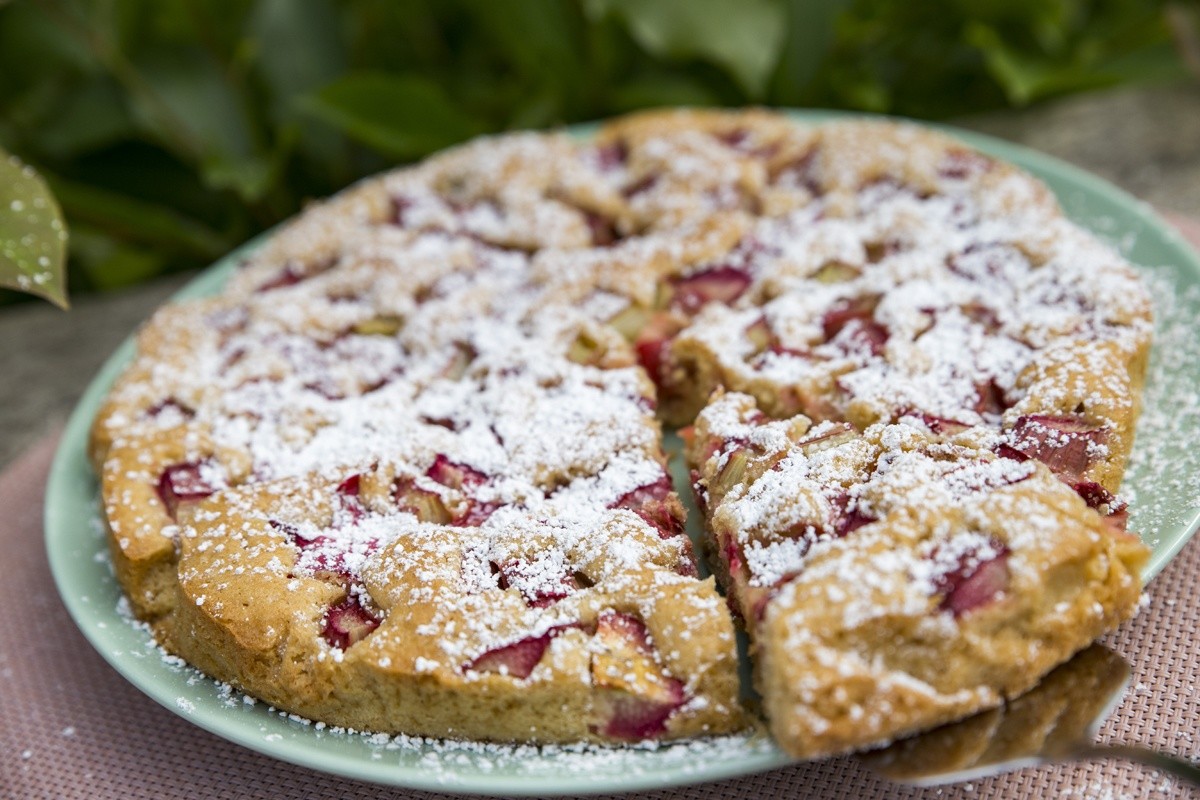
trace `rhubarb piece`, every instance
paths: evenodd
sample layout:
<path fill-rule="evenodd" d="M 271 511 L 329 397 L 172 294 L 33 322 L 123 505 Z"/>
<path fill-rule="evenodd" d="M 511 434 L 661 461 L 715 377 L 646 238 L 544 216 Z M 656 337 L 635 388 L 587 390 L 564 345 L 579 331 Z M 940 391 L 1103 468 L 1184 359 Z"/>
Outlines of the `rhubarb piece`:
<path fill-rule="evenodd" d="M 337 649 L 344 650 L 363 639 L 380 625 L 380 620 L 373 612 L 367 609 L 356 595 L 350 594 L 338 603 L 328 608 L 325 615 L 321 632 L 322 636 L 329 645 Z"/>
<path fill-rule="evenodd" d="M 673 487 L 670 476 L 665 472 L 654 482 L 637 488 L 623 495 L 608 508 L 630 509 L 657 530 L 660 537 L 665 539 L 682 534 L 684 530 L 684 520 L 676 515 L 675 510 L 678 506 L 669 502 Z"/>
<path fill-rule="evenodd" d="M 865 295 L 854 299 L 842 302 L 832 308 L 823 315 L 821 322 L 824 340 L 828 342 L 837 339 L 850 346 L 864 348 L 874 355 L 881 355 L 889 335 L 888 329 L 874 320 L 873 313 L 879 301 L 878 295 Z"/>
<path fill-rule="evenodd" d="M 616 242 L 620 237 L 612 219 L 591 211 L 585 211 L 584 216 L 590 232 L 592 244 L 599 247 L 607 247 Z"/>
<path fill-rule="evenodd" d="M 857 268 L 842 262 L 832 261 L 821 266 L 813 276 L 814 279 L 823 284 L 832 284 L 850 281 L 860 276 L 861 271 Z"/>
<path fill-rule="evenodd" d="M 1002 388 L 996 382 L 994 378 L 984 382 L 976 383 L 976 393 L 977 399 L 973 409 L 980 415 L 1001 416 L 1012 404 L 1008 402 Z"/>
<path fill-rule="evenodd" d="M 545 608 L 569 596 L 583 586 L 576 577 L 577 573 L 566 573 L 556 576 L 546 576 L 540 566 L 520 559 L 513 559 L 500 564 L 492 563 L 493 570 L 496 574 L 498 588 L 505 590 L 512 588 L 520 592 L 527 606 L 534 608 Z"/>
<path fill-rule="evenodd" d="M 403 326 L 404 318 L 394 315 L 381 315 L 361 321 L 352 326 L 351 331 L 356 334 L 366 336 L 395 336 Z"/>
<path fill-rule="evenodd" d="M 853 425 L 844 422 L 842 423 L 831 423 L 820 428 L 820 433 L 816 433 L 796 443 L 796 447 L 806 456 L 853 441 L 859 435 Z"/>
<path fill-rule="evenodd" d="M 445 454 L 438 454 L 426 474 L 428 478 L 442 485 L 460 492 L 466 495 L 462 509 L 452 515 L 447 509 L 442 524 L 449 524 L 461 527 L 481 525 L 502 504 L 490 502 L 481 502 L 471 496 L 471 491 L 485 483 L 489 479 L 484 473 L 467 465 L 451 461 Z M 428 501 L 421 500 L 423 504 L 428 505 Z M 447 508 L 442 503 L 442 509 Z"/>
<path fill-rule="evenodd" d="M 650 173 L 624 188 L 621 194 L 627 199 L 631 199 L 652 189 L 658 182 L 660 178 L 659 174 Z"/>
<path fill-rule="evenodd" d="M 737 300 L 751 284 L 752 278 L 746 271 L 731 266 L 721 266 L 711 268 L 673 280 L 673 289 L 672 304 L 687 314 L 695 314 L 705 305 L 711 302 L 730 304 Z"/>
<path fill-rule="evenodd" d="M 390 198 L 391 208 L 390 220 L 392 224 L 403 228 L 407 225 L 406 215 L 409 209 L 416 203 L 412 198 L 401 195 L 397 195 Z"/>
<path fill-rule="evenodd" d="M 646 371 L 655 384 L 661 388 L 665 385 L 669 377 L 669 356 L 672 339 L 681 327 L 677 319 L 669 313 L 661 312 L 653 314 L 634 342 L 639 363 Z"/>
<path fill-rule="evenodd" d="M 727 455 L 725 462 L 717 475 L 716 482 L 721 489 L 722 495 L 726 493 L 735 485 L 741 482 L 744 478 L 750 455 L 746 448 L 738 448 Z"/>
<path fill-rule="evenodd" d="M 1084 499 L 1088 506 L 1108 516 L 1125 515 L 1127 518 L 1127 504 L 1118 498 L 1098 483 L 1090 481 L 1081 481 L 1072 485 L 1073 489 Z"/>
<path fill-rule="evenodd" d="M 767 350 L 775 341 L 775 337 L 765 316 L 761 316 L 745 328 L 744 334 L 753 347 L 753 354 L 757 355 Z"/>
<path fill-rule="evenodd" d="M 630 305 L 609 320 L 608 325 L 619 332 L 628 342 L 635 342 L 650 318 L 650 311 L 642 306 Z"/>
<path fill-rule="evenodd" d="M 209 462 L 185 462 L 169 466 L 161 472 L 157 485 L 157 494 L 167 513 L 172 519 L 176 519 L 178 506 L 182 503 L 196 502 L 214 493 L 218 488 L 209 483 L 203 473 L 209 468 Z"/>
<path fill-rule="evenodd" d="M 541 660 L 552 639 L 568 630 L 579 627 L 579 624 L 565 624 L 552 627 L 540 635 L 526 637 L 505 645 L 490 649 L 463 665 L 462 670 L 476 672 L 500 674 L 519 679 L 527 679 Z"/>
<path fill-rule="evenodd" d="M 992 160 L 983 154 L 967 150 L 952 150 L 946 154 L 938 168 L 938 173 L 941 177 L 954 180 L 963 180 L 983 173 L 991 169 L 993 164 Z"/>
<path fill-rule="evenodd" d="M 439 524 L 449 524 L 453 518 L 441 497 L 436 492 L 418 487 L 411 478 L 398 478 L 394 485 L 392 493 L 400 511 L 411 513 L 421 521 Z"/>
<path fill-rule="evenodd" d="M 352 525 L 356 523 L 367 514 L 367 509 L 362 503 L 359 495 L 360 491 L 361 475 L 354 474 L 342 481 L 335 489 L 336 507 Z"/>
<path fill-rule="evenodd" d="M 257 288 L 255 292 L 262 293 L 276 289 L 291 286 L 301 282 L 309 276 L 302 271 L 300 267 L 293 262 L 288 262 L 280 272 Z"/>
<path fill-rule="evenodd" d="M 1019 417 L 1009 433 L 1008 440 L 1001 448 L 1010 448 L 1025 457 L 1040 460 L 1068 484 L 1080 483 L 1092 464 L 1103 457 L 1106 451 L 1107 430 L 1089 423 L 1082 415 L 1066 415 L 1060 416 L 1033 415 Z M 1000 455 L 1009 455 L 1009 450 L 1005 449 Z"/>
<path fill-rule="evenodd" d="M 619 169 L 625 165 L 628 157 L 628 149 L 622 141 L 615 141 L 593 148 L 592 155 L 598 168 L 603 172 L 610 172 Z"/>
<path fill-rule="evenodd" d="M 963 553 L 953 568 L 936 576 L 934 581 L 937 592 L 943 596 L 939 608 L 949 611 L 956 617 L 983 606 L 993 601 L 1007 588 L 1009 581 L 1009 570 L 1007 565 L 1008 551 L 1004 545 L 992 542 L 997 554 L 981 560 L 976 552 Z"/>
<path fill-rule="evenodd" d="M 687 701 L 683 683 L 668 675 L 655 659 L 655 651 L 643 621 L 634 615 L 612 611 L 606 611 L 599 615 L 593 640 L 599 649 L 592 657 L 592 677 L 595 685 L 608 690 L 608 714 L 601 729 L 605 736 L 629 740 L 639 740 L 658 736 L 666 732 L 666 723 L 672 713 Z"/>
<path fill-rule="evenodd" d="M 831 500 L 834 511 L 832 533 L 839 538 L 845 536 L 861 527 L 875 521 L 875 517 L 863 513 L 856 504 L 851 508 L 852 499 L 847 492 L 842 492 Z"/>
<path fill-rule="evenodd" d="M 577 364 L 588 366 L 595 366 L 603 360 L 607 349 L 604 344 L 585 331 L 580 331 L 570 345 L 566 354 L 567 358 Z"/>
<path fill-rule="evenodd" d="M 442 373 L 443 377 L 454 382 L 464 377 L 468 369 L 478 354 L 472 346 L 466 343 L 458 342 L 455 346 L 455 351 Z"/>
<path fill-rule="evenodd" d="M 453 489 L 462 490 L 479 486 L 487 481 L 487 476 L 482 472 L 467 465 L 451 461 L 445 454 L 437 454 L 433 463 L 427 471 L 426 476 L 438 483 Z"/>
<path fill-rule="evenodd" d="M 662 684 L 664 700 L 651 700 L 629 695 L 619 695 L 611 700 L 611 715 L 603 730 L 605 735 L 613 738 L 637 741 L 659 737 L 666 732 L 666 724 L 672 713 L 685 704 L 687 700 L 683 684 L 677 679 L 667 677 Z"/>
<path fill-rule="evenodd" d="M 164 417 L 174 416 L 183 421 L 191 419 L 195 416 L 194 410 L 181 403 L 173 397 L 169 397 L 148 408 L 144 413 L 146 417 L 159 421 Z"/>
<path fill-rule="evenodd" d="M 947 436 L 953 436 L 966 430 L 971 426 L 966 423 L 952 419 L 933 415 L 912 409 L 899 412 L 898 417 L 911 416 L 921 420 L 932 434 Z"/>

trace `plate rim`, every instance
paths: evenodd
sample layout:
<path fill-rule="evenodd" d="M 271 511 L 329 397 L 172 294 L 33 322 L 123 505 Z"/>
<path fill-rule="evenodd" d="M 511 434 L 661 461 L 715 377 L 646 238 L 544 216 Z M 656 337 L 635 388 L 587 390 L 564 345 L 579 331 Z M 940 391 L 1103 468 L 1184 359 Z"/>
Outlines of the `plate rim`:
<path fill-rule="evenodd" d="M 64 544 L 83 532 L 64 530 L 70 524 L 62 499 L 78 501 L 82 487 L 96 484 L 86 457 L 86 440 L 95 414 L 113 381 L 134 355 L 135 330 L 118 346 L 88 383 L 69 418 L 51 464 L 44 499 L 44 543 L 56 589 L 75 625 L 101 657 L 139 691 L 189 722 L 228 741 L 285 762 L 352 779 L 401 788 L 440 791 L 467 791 L 490 795 L 507 794 L 537 795 L 548 792 L 595 793 L 669 788 L 757 774 L 795 762 L 776 749 L 730 762 L 709 762 L 698 767 L 669 767 L 650 773 L 594 773 L 538 775 L 511 775 L 429 770 L 377 760 L 324 753 L 315 737 L 310 748 L 292 741 L 278 747 L 226 709 L 215 707 L 216 714 L 184 713 L 177 705 L 177 694 L 159 677 L 138 669 L 143 664 L 115 654 L 100 629 L 88 623 L 95 608 L 71 586 L 71 556 Z M 1101 177 L 1051 155 L 989 135 L 952 126 L 883 115 L 816 109 L 776 109 L 771 109 L 801 123 L 813 124 L 852 119 L 869 119 L 911 124 L 943 132 L 973 147 L 1013 163 L 1044 181 L 1050 176 L 1115 207 L 1141 225 L 1140 233 L 1152 233 L 1180 257 L 1175 269 L 1200 285 L 1200 258 L 1180 233 L 1148 204 Z M 274 231 L 270 228 L 234 249 L 201 272 L 170 297 L 170 302 L 208 295 L 217 291 L 244 257 L 262 244 Z M 1183 524 L 1186 531 L 1155 549 L 1142 575 L 1147 585 L 1184 547 L 1200 525 L 1199 507 Z M 564 128 L 572 136 L 587 137 L 602 123 L 592 122 Z M 129 624 L 114 608 L 110 619 Z M 1128 219 L 1123 219 L 1121 228 L 1129 228 Z M 81 484 L 80 466 L 86 474 Z M 83 503 L 93 502 L 90 493 Z"/>

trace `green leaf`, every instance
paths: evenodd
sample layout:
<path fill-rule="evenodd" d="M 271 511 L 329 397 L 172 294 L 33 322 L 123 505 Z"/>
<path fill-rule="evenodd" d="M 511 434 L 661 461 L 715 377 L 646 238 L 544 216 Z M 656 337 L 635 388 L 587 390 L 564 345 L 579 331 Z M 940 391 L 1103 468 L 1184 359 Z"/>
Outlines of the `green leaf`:
<path fill-rule="evenodd" d="M 642 75 L 614 88 L 612 92 L 612 104 L 615 111 L 622 112 L 646 108 L 670 106 L 683 106 L 698 107 L 716 105 L 718 101 L 716 95 L 700 82 L 685 75 L 668 73 Z"/>
<path fill-rule="evenodd" d="M 136 130 L 123 102 L 118 87 L 105 78 L 96 78 L 65 91 L 57 100 L 53 114 L 49 114 L 37 127 L 39 135 L 30 143 L 37 147 L 37 151 L 55 159 L 66 159 L 100 148 L 122 139 L 132 137 Z"/>
<path fill-rule="evenodd" d="M 34 170 L 0 150 L 0 285 L 41 296 L 63 308 L 68 306 L 64 268 L 64 256 L 67 236 L 61 213 L 47 186 Z"/>
<path fill-rule="evenodd" d="M 228 250 L 232 243 L 218 233 L 168 207 L 114 192 L 96 186 L 66 180 L 49 175 L 48 178 L 57 196 L 70 217 L 127 240 L 140 242 L 206 259 L 215 258 Z"/>
<path fill-rule="evenodd" d="M 166 257 L 161 252 L 123 242 L 95 228 L 80 225 L 73 228 L 70 246 L 72 267 L 92 289 L 103 291 L 114 290 L 137 284 L 166 271 Z"/>
<path fill-rule="evenodd" d="M 818 71 L 833 45 L 836 38 L 834 24 L 837 16 L 851 5 L 852 0 L 789 0 L 785 42 L 773 86 L 778 98 L 784 102 L 799 102 L 804 92 L 818 76 Z"/>
<path fill-rule="evenodd" d="M 329 0 L 309 0 L 300 4 L 289 0 L 259 0 L 249 22 L 249 31 L 255 44 L 255 57 L 280 116 L 290 116 L 294 109 L 290 106 L 293 98 L 311 91 L 332 80 L 346 67 L 346 55 L 340 37 L 341 24 L 336 9 Z"/>
<path fill-rule="evenodd" d="M 990 27 L 976 23 L 969 26 L 966 32 L 967 41 L 981 51 L 989 71 L 1003 89 L 1010 102 L 1018 106 L 1055 94 L 1103 87 L 1119 82 L 1119 76 L 1099 62 L 1100 43 L 1085 42 L 1078 46 L 1073 60 L 1065 61 L 1021 51 L 1009 45 Z"/>
<path fill-rule="evenodd" d="M 160 49 L 142 55 L 136 62 L 139 78 L 130 96 L 137 120 L 160 141 L 175 153 L 199 165 L 201 174 L 210 188 L 235 190 L 247 202 L 259 201 L 271 186 L 272 159 L 260 153 L 249 113 L 235 86 L 210 55 L 196 48 L 180 47 L 168 52 Z"/>
<path fill-rule="evenodd" d="M 314 115 L 353 138 L 387 155 L 399 158 L 415 158 L 470 137 L 482 131 L 482 125 L 459 109 L 435 83 L 417 76 L 367 72 L 349 73 L 306 98 L 303 106 Z"/>
<path fill-rule="evenodd" d="M 652 55 L 667 59 L 701 59 L 722 67 L 730 73 L 751 97 L 762 97 L 771 73 L 778 61 L 785 37 L 785 8 L 776 0 L 624 0 L 590 0 L 587 7 L 594 19 L 611 13 L 622 20 L 635 40 Z"/>

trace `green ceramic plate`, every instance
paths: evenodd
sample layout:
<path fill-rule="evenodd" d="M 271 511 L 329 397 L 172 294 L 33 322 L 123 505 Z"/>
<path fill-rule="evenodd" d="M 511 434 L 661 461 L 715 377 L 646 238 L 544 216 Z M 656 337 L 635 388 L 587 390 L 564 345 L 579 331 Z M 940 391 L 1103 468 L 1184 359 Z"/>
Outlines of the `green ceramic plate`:
<path fill-rule="evenodd" d="M 134 353 L 131 339 L 118 349 L 92 382 L 70 420 L 49 477 L 45 513 L 47 554 L 60 593 L 75 622 L 101 655 L 132 684 L 169 709 L 219 736 L 279 759 L 349 777 L 396 786 L 489 794 L 574 794 L 654 788 L 752 774 L 784 765 L 789 760 L 762 736 L 658 747 L 604 748 L 542 748 L 438 743 L 334 731 L 291 719 L 210 680 L 159 652 L 145 629 L 129 621 L 113 576 L 98 514 L 97 485 L 84 456 L 88 426 L 114 378 Z M 1180 236 L 1142 203 L 1100 179 L 1047 156 L 991 138 L 960 131 L 949 131 L 969 144 L 1028 169 L 1050 184 L 1071 217 L 1117 246 L 1144 270 L 1157 302 L 1159 333 L 1136 450 L 1124 492 L 1132 499 L 1131 528 L 1141 532 L 1154 551 L 1146 576 L 1151 578 L 1180 550 L 1200 520 L 1200 449 L 1191 445 L 1200 426 L 1200 346 L 1190 324 L 1200 313 L 1200 262 Z M 253 241 L 214 265 L 179 293 L 179 299 L 216 293 L 243 254 L 257 245 Z M 796 112 L 797 119 L 814 123 L 836 117 L 830 113 Z"/>

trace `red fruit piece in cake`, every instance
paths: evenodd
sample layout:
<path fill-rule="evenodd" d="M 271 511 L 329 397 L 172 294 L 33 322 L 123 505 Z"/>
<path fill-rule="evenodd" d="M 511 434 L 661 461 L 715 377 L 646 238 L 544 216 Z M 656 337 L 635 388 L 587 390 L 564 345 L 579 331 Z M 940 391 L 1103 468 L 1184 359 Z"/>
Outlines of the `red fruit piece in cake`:
<path fill-rule="evenodd" d="M 993 541 L 989 543 L 988 547 L 961 553 L 954 562 L 937 572 L 934 577 L 935 590 L 942 596 L 940 608 L 951 612 L 957 617 L 992 602 L 1002 594 L 1009 584 L 1008 551 L 1006 546 Z"/>
<path fill-rule="evenodd" d="M 150 407 L 144 412 L 145 416 L 161 423 L 178 421 L 182 422 L 193 418 L 195 414 L 194 410 L 184 405 L 171 396 Z"/>
<path fill-rule="evenodd" d="M 730 266 L 717 266 L 672 280 L 673 288 L 672 305 L 689 314 L 694 314 L 711 301 L 730 304 L 737 300 L 751 284 L 752 278 L 746 271 Z"/>
<path fill-rule="evenodd" d="M 1073 489 L 1081 496 L 1090 507 L 1110 516 L 1116 516 L 1120 515 L 1124 518 L 1128 516 L 1127 505 L 1098 483 L 1090 481 L 1081 481 L 1072 485 Z"/>
<path fill-rule="evenodd" d="M 402 195 L 396 195 L 391 198 L 391 209 L 390 220 L 392 224 L 401 227 L 405 227 L 407 212 L 415 205 L 415 201 L 410 197 Z"/>
<path fill-rule="evenodd" d="M 402 477 L 396 480 L 393 487 L 393 497 L 400 511 L 410 513 L 417 517 L 420 521 L 438 524 L 447 524 L 451 522 L 452 516 L 438 493 L 417 486 L 412 478 Z"/>
<path fill-rule="evenodd" d="M 452 489 L 462 490 L 479 486 L 487 481 L 487 475 L 482 472 L 467 465 L 452 461 L 443 454 L 438 454 L 427 471 L 426 476 L 438 483 Z"/>
<path fill-rule="evenodd" d="M 683 683 L 667 674 L 655 658 L 655 651 L 644 622 L 634 615 L 613 611 L 605 611 L 599 615 L 593 641 L 597 649 L 593 654 L 591 671 L 594 685 L 608 690 L 606 714 L 599 729 L 605 736 L 629 740 L 639 740 L 659 736 L 666 731 L 666 723 L 672 713 L 687 701 Z"/>
<path fill-rule="evenodd" d="M 463 665 L 463 672 L 469 671 L 507 675 L 519 679 L 528 678 L 542 658 L 552 639 L 566 631 L 580 626 L 576 623 L 554 626 L 539 635 L 525 637 L 513 642 L 490 649 Z"/>
<path fill-rule="evenodd" d="M 356 595 L 350 594 L 338 603 L 328 608 L 323 621 L 321 635 L 330 646 L 341 650 L 345 650 L 363 639 L 380 625 L 380 620 L 374 613 L 365 607 Z"/>
<path fill-rule="evenodd" d="M 160 475 L 157 485 L 157 494 L 167 513 L 172 519 L 176 518 L 178 506 L 182 503 L 196 502 L 214 493 L 219 487 L 211 483 L 207 474 L 212 467 L 211 461 L 178 463 L 165 468 Z"/>
<path fill-rule="evenodd" d="M 276 289 L 294 285 L 304 280 L 307 276 L 299 267 L 292 262 L 288 262 L 281 271 L 257 288 L 256 291 L 261 293 Z"/>
<path fill-rule="evenodd" d="M 580 586 L 575 573 L 555 570 L 543 562 L 530 562 L 520 559 L 512 559 L 500 564 L 492 563 L 498 587 L 503 590 L 513 588 L 520 592 L 527 606 L 534 608 L 545 608 L 573 594 Z"/>
<path fill-rule="evenodd" d="M 443 454 L 438 454 L 430 468 L 426 471 L 426 476 L 437 483 L 465 494 L 464 506 L 458 512 L 449 515 L 448 523 L 457 526 L 478 526 L 488 519 L 502 504 L 491 502 L 482 502 L 471 496 L 471 491 L 487 482 L 488 476 L 484 473 L 467 465 L 452 461 Z"/>
<path fill-rule="evenodd" d="M 938 167 L 938 173 L 941 177 L 954 180 L 960 180 L 982 174 L 992 168 L 993 161 L 985 155 L 967 150 L 952 150 L 945 155 Z"/>
<path fill-rule="evenodd" d="M 624 166 L 628 158 L 628 149 L 622 141 L 615 141 L 594 148 L 590 154 L 597 168 L 603 172 L 609 172 L 617 170 Z"/>
<path fill-rule="evenodd" d="M 329 541 L 329 537 L 320 534 L 309 536 L 301 532 L 299 528 L 292 524 L 269 518 L 268 524 L 285 535 L 291 543 L 302 549 L 313 547 L 318 547 Z"/>
<path fill-rule="evenodd" d="M 1105 457 L 1107 453 L 1107 432 L 1104 428 L 1091 424 L 1081 415 L 1050 416 L 1046 415 L 1019 416 L 1009 434 L 1007 442 L 998 449 L 1000 455 L 1021 460 L 1031 457 L 1041 461 L 1065 481 L 1072 484 L 1080 482 L 1093 463 Z"/>
<path fill-rule="evenodd" d="M 657 530 L 661 538 L 668 538 L 684 533 L 684 520 L 677 515 L 677 505 L 668 502 L 674 487 L 670 477 L 665 471 L 656 481 L 637 488 L 623 495 L 608 507 L 615 509 L 627 509 L 632 511 Z"/>
<path fill-rule="evenodd" d="M 660 176 L 654 173 L 650 173 L 629 185 L 622 190 L 622 195 L 627 199 L 631 199 L 652 189 L 660 181 Z"/>
<path fill-rule="evenodd" d="M 865 295 L 855 298 L 841 301 L 824 313 L 821 321 L 823 336 L 826 341 L 831 340 L 848 324 L 854 320 L 873 319 L 874 311 L 880 299 L 877 295 Z"/>
<path fill-rule="evenodd" d="M 973 407 L 974 411 L 982 416 L 989 415 L 998 417 L 1012 405 L 1008 401 L 1004 391 L 993 378 L 986 381 L 979 381 L 975 387 L 977 399 Z"/>
<path fill-rule="evenodd" d="M 952 436 L 966 430 L 971 426 L 961 421 L 929 414 L 918 410 L 909 410 L 899 412 L 898 417 L 910 416 L 921 420 L 931 433 L 937 435 Z"/>
<path fill-rule="evenodd" d="M 832 515 L 830 528 L 833 534 L 840 538 L 876 520 L 878 518 L 863 513 L 847 492 L 842 492 L 830 500 Z"/>
<path fill-rule="evenodd" d="M 613 220 L 603 215 L 589 211 L 584 211 L 584 216 L 591 235 L 591 241 L 594 246 L 605 247 L 610 245 L 617 241 L 620 237 Z"/>
<path fill-rule="evenodd" d="M 639 362 L 659 388 L 665 385 L 669 377 L 668 372 L 671 341 L 682 327 L 675 316 L 665 312 L 653 314 L 634 342 L 635 351 Z"/>
<path fill-rule="evenodd" d="M 342 516 L 344 521 L 354 524 L 367 515 L 367 510 L 360 498 L 360 490 L 361 478 L 360 474 L 354 474 L 342 481 L 335 489 L 336 509 Z"/>

